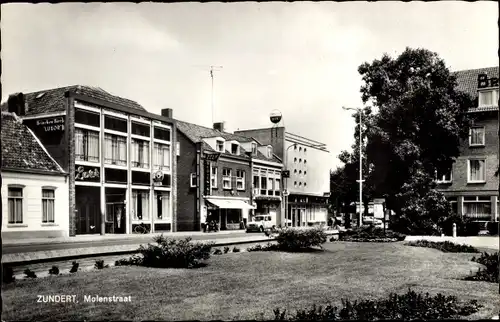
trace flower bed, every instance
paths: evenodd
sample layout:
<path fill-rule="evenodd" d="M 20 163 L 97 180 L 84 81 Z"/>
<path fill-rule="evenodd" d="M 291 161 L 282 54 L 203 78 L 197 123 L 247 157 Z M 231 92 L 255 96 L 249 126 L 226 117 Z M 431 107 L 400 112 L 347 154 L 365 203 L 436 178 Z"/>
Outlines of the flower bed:
<path fill-rule="evenodd" d="M 413 241 L 405 244 L 409 246 L 420 247 L 424 247 L 437 249 L 444 252 L 461 253 L 479 253 L 479 250 L 474 247 L 467 245 L 456 244 L 448 241 L 440 242 L 433 242 L 425 240 L 419 240 Z"/>

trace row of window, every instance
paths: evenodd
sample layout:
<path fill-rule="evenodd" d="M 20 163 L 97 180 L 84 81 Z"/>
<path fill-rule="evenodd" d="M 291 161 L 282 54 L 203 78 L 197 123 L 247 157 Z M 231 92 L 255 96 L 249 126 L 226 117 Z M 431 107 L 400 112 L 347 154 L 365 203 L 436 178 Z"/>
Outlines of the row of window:
<path fill-rule="evenodd" d="M 99 137 L 99 133 L 94 131 L 77 128 L 75 131 L 75 154 L 76 160 L 91 162 L 99 162 L 100 150 Z M 126 138 L 118 135 L 106 134 L 104 138 L 104 163 L 109 164 L 123 166 L 127 166 L 127 143 Z M 131 163 L 132 167 L 141 168 L 149 168 L 150 164 L 150 142 L 138 139 L 132 139 L 131 144 Z M 170 145 L 158 143 L 154 143 L 153 160 L 154 167 L 163 170 L 170 170 L 171 156 Z"/>
<path fill-rule="evenodd" d="M 237 190 L 245 190 L 245 178 L 246 174 L 244 170 L 239 170 L 241 169 L 236 170 L 236 176 L 233 176 L 233 170 L 229 168 L 222 168 L 222 188 L 225 190 L 231 190 L 233 187 L 233 180 Z M 218 170 L 217 166 L 211 166 L 211 189 L 217 189 L 218 185 L 217 178 Z"/>
<path fill-rule="evenodd" d="M 281 181 L 280 172 L 275 170 L 266 169 L 260 168 L 255 168 L 253 171 L 253 187 L 256 191 L 255 192 L 260 195 L 275 196 L 280 196 Z"/>
<path fill-rule="evenodd" d="M 232 142 L 228 150 L 231 154 L 238 155 L 240 154 L 241 150 L 240 144 Z M 225 145 L 225 141 L 221 140 L 216 140 L 216 151 L 219 152 L 224 153 L 226 149 Z M 266 150 L 266 156 L 267 158 L 271 158 L 273 153 L 272 146 L 268 146 Z M 252 155 L 256 155 L 257 153 L 257 143 L 253 142 L 251 144 L 251 149 Z"/>
<path fill-rule="evenodd" d="M 23 224 L 24 211 L 23 202 L 23 188 L 19 187 L 8 187 L 8 224 Z M 55 223 L 55 190 L 43 188 L 42 191 L 42 210 L 42 223 Z"/>
<path fill-rule="evenodd" d="M 296 145 L 294 145 L 294 149 L 295 151 L 299 150 L 297 151 L 302 152 L 302 150 L 305 154 L 307 152 L 307 148 L 304 147 L 303 149 L 300 145 L 299 147 L 296 143 Z"/>
<path fill-rule="evenodd" d="M 480 220 L 490 220 L 492 215 L 491 198 L 490 196 L 464 196 L 463 203 L 463 214 L 467 217 Z M 455 198 L 448 198 L 452 206 L 453 211 L 457 214 L 458 208 L 458 204 L 456 196 Z"/>
<path fill-rule="evenodd" d="M 480 183 L 485 182 L 486 175 L 485 172 L 485 159 L 471 159 L 467 161 L 468 168 L 468 172 L 467 183 Z M 448 183 L 452 182 L 452 175 L 451 171 L 444 175 L 437 175 L 437 182 L 444 183 Z"/>
<path fill-rule="evenodd" d="M 100 114 L 93 112 L 80 109 L 77 108 L 75 112 L 75 122 L 86 125 L 96 127 L 100 127 L 101 123 Z M 128 132 L 127 120 L 109 115 L 104 115 L 104 128 L 106 129 L 124 133 Z M 131 134 L 137 135 L 150 138 L 150 125 L 131 121 Z M 171 141 L 171 134 L 169 129 L 153 126 L 153 138 L 166 141 Z"/>

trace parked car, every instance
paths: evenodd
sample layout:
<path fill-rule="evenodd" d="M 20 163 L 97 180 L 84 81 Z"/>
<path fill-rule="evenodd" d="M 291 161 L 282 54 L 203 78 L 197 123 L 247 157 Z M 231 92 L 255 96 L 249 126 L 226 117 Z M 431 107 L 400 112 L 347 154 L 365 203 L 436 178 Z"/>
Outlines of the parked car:
<path fill-rule="evenodd" d="M 272 215 L 256 215 L 247 225 L 246 233 L 247 232 L 258 231 L 263 232 L 266 230 L 271 229 L 276 227 L 274 220 Z"/>
<path fill-rule="evenodd" d="M 374 225 L 374 226 L 383 228 L 383 221 L 380 219 L 372 217 L 363 217 L 363 224 L 366 225 Z"/>

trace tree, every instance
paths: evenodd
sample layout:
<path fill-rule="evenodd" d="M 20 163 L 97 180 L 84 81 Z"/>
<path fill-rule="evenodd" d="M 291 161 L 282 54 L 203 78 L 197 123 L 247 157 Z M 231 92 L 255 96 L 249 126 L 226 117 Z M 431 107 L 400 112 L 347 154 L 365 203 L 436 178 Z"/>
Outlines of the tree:
<path fill-rule="evenodd" d="M 366 136 L 366 154 L 372 169 L 367 179 L 377 192 L 386 198 L 386 206 L 400 216 L 410 212 L 424 214 L 430 204 L 422 203 L 418 204 L 417 200 L 424 200 L 434 187 L 434 180 L 436 173 L 444 173 L 450 170 L 455 158 L 459 155 L 459 142 L 468 136 L 469 121 L 466 110 L 474 104 L 472 98 L 465 94 L 456 90 L 456 79 L 436 53 L 423 49 L 407 49 L 395 60 L 386 54 L 379 60 L 362 64 L 358 69 L 364 83 L 361 89 L 363 103 L 371 103 L 375 112 L 367 123 Z M 436 196 L 435 200 L 442 200 Z"/>

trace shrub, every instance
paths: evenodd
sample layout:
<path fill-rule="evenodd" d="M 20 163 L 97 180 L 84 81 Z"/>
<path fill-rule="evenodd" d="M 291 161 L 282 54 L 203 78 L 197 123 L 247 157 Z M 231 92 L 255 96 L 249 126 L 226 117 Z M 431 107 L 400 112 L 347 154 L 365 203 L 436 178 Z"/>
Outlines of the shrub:
<path fill-rule="evenodd" d="M 499 282 L 499 253 L 489 254 L 485 252 L 478 258 L 473 257 L 472 260 L 485 266 L 487 268 L 485 269 L 480 268 L 478 272 L 474 275 L 467 277 L 466 280 L 483 281 L 497 283 Z"/>
<path fill-rule="evenodd" d="M 298 229 L 289 228 L 280 231 L 276 239 L 280 250 L 293 251 L 297 251 L 303 249 L 309 248 L 315 246 L 319 246 L 319 247 L 327 241 L 327 236 L 324 230 L 320 228 L 302 229 Z"/>
<path fill-rule="evenodd" d="M 489 234 L 490 235 L 494 236 L 499 234 L 499 222 L 497 221 L 491 221 L 493 222 L 488 222 L 487 227 Z"/>
<path fill-rule="evenodd" d="M 420 247 L 424 247 L 437 249 L 443 252 L 456 253 L 479 253 L 480 251 L 474 247 L 467 245 L 456 244 L 452 242 L 447 241 L 441 242 L 433 242 L 425 240 L 416 240 L 418 241 L 413 241 L 406 244 L 406 245 L 411 246 Z"/>
<path fill-rule="evenodd" d="M 141 245 L 139 251 L 143 257 L 141 263 L 141 265 L 149 267 L 166 268 L 189 268 L 199 266 L 201 260 L 205 260 L 209 258 L 211 252 L 212 244 L 198 243 L 191 243 L 191 239 L 190 237 L 180 240 L 168 238 L 161 235 L 153 238 L 157 245 L 149 244 L 146 246 Z"/>
<path fill-rule="evenodd" d="M 60 270 L 59 270 L 58 266 L 53 265 L 51 269 L 49 269 L 49 274 L 52 275 L 58 275 L 60 274 Z"/>
<path fill-rule="evenodd" d="M 222 250 L 218 248 L 214 250 L 213 254 L 216 255 L 221 255 L 222 254 Z"/>
<path fill-rule="evenodd" d="M 94 267 L 97 269 L 102 269 L 107 268 L 110 266 L 104 264 L 104 260 L 96 260 Z"/>
<path fill-rule="evenodd" d="M 10 266 L 2 265 L 2 279 L 3 283 L 8 284 L 14 282 L 15 280 L 14 272 L 12 267 Z"/>
<path fill-rule="evenodd" d="M 339 236 L 339 240 L 344 241 L 369 242 L 389 242 L 400 241 L 404 240 L 406 236 L 403 234 L 391 231 L 392 230 L 385 230 L 385 231 L 381 228 L 370 226 L 366 226 L 343 232 L 340 232 Z"/>
<path fill-rule="evenodd" d="M 342 299 L 342 305 L 340 308 L 329 305 L 324 308 L 314 306 L 308 310 L 299 310 L 293 315 L 288 317 L 288 320 L 315 320 L 319 321 L 346 320 L 422 320 L 455 319 L 473 314 L 483 307 L 474 300 L 463 303 L 460 303 L 455 296 L 445 296 L 439 293 L 435 296 L 430 296 L 427 292 L 425 295 L 409 290 L 406 294 L 400 295 L 392 293 L 385 299 L 375 300 L 363 300 L 352 302 L 347 299 Z M 287 320 L 286 312 L 279 309 L 274 309 L 275 319 L 280 321 Z"/>
<path fill-rule="evenodd" d="M 37 276 L 35 272 L 30 270 L 31 269 L 27 268 L 24 271 L 24 275 L 25 273 L 26 277 L 31 278 L 37 278 Z"/>
<path fill-rule="evenodd" d="M 235 248 L 234 246 L 232 251 L 235 253 L 238 252 L 242 251 L 238 248 L 236 246 Z"/>
<path fill-rule="evenodd" d="M 262 246 L 259 244 L 256 245 L 248 248 L 247 247 L 247 251 L 250 252 L 258 251 L 262 251 Z"/>
<path fill-rule="evenodd" d="M 142 265 L 142 257 L 138 255 L 135 255 L 128 258 L 122 259 L 115 261 L 115 266 L 123 266 L 138 265 Z"/>
<path fill-rule="evenodd" d="M 70 269 L 70 273 L 76 273 L 78 271 L 79 267 L 79 263 L 75 261 L 72 264 L 72 268 Z"/>
<path fill-rule="evenodd" d="M 230 250 L 231 249 L 227 246 L 225 246 L 224 249 L 224 254 L 227 254 Z"/>

